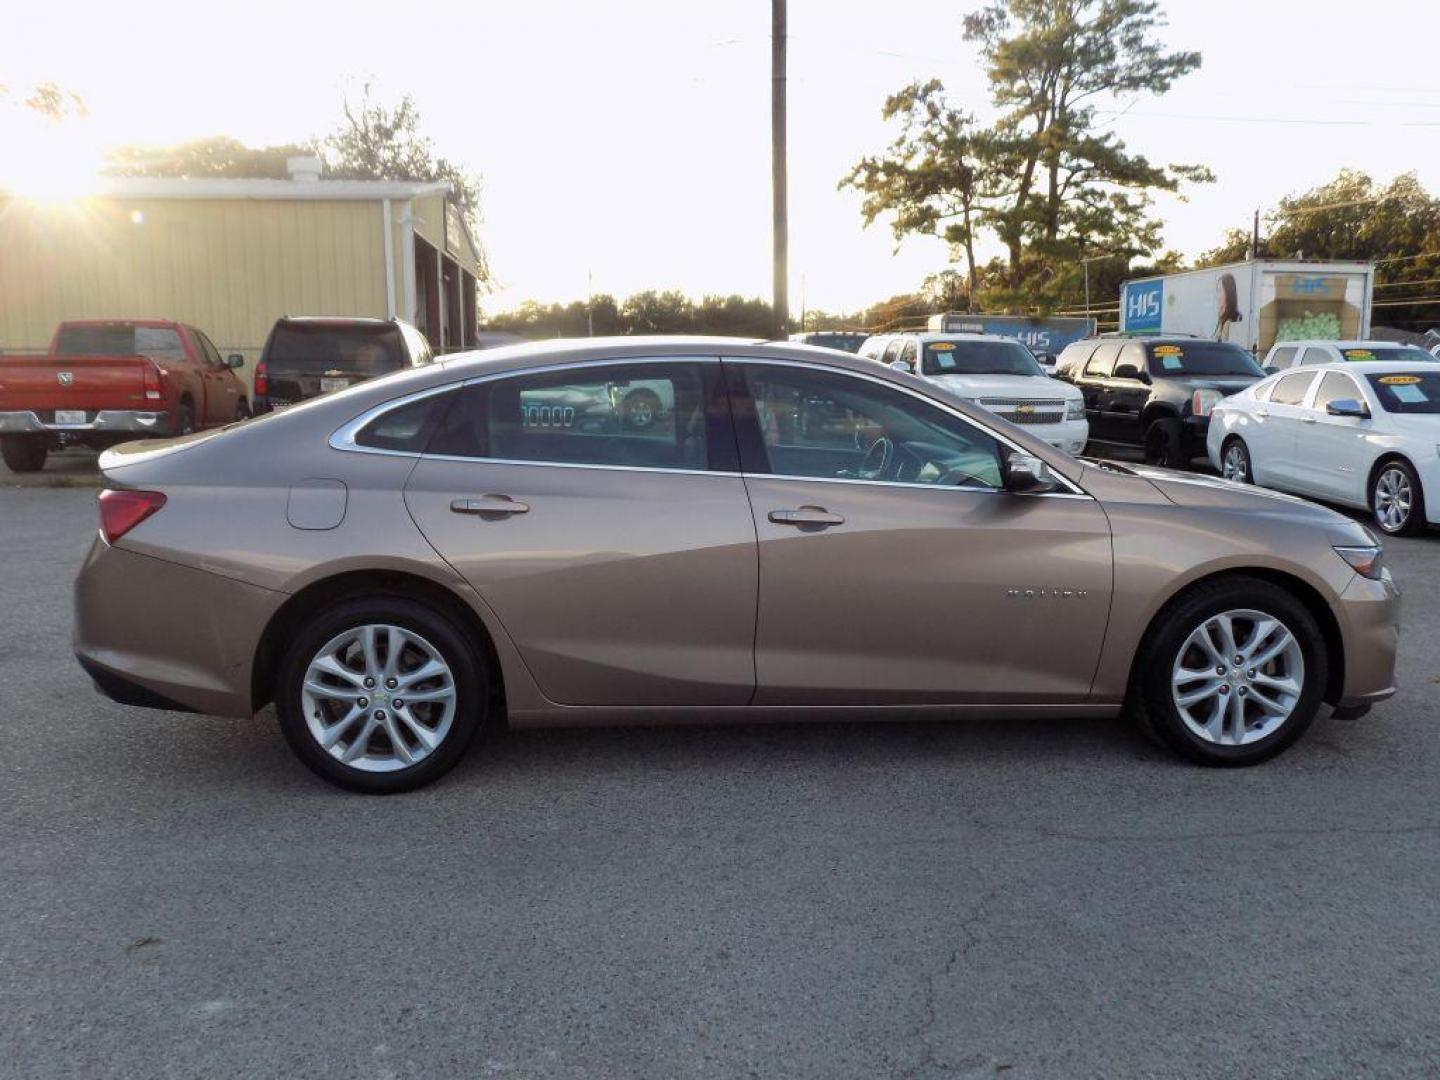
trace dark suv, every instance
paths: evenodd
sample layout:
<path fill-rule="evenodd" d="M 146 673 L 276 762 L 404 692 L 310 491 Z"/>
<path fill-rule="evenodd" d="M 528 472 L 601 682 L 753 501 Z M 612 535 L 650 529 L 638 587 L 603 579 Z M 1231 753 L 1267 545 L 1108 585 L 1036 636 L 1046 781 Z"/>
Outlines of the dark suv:
<path fill-rule="evenodd" d="M 1067 346 L 1058 358 L 1056 376 L 1076 385 L 1083 392 L 1091 442 L 1143 447 L 1146 462 L 1173 468 L 1185 468 L 1194 457 L 1204 455 L 1210 413 L 1217 402 L 1262 378 L 1264 373 L 1249 353 L 1237 344 L 1180 336 L 1108 337 L 1086 339 Z"/>
<path fill-rule="evenodd" d="M 254 413 L 263 413 L 404 368 L 428 364 L 434 358 L 429 343 L 419 331 L 404 321 L 357 317 L 319 317 L 287 316 L 275 322 L 256 367 L 254 382 Z"/>

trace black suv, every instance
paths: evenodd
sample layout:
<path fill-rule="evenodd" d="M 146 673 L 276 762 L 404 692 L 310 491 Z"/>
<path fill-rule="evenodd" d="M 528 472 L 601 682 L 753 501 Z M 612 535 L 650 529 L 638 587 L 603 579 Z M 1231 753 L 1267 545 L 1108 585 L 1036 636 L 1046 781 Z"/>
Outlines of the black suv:
<path fill-rule="evenodd" d="M 1143 447 L 1146 463 L 1175 468 L 1185 468 L 1193 458 L 1204 454 L 1210 413 L 1216 403 L 1265 376 L 1253 357 L 1238 344 L 1182 336 L 1128 337 L 1089 338 L 1067 346 L 1058 358 L 1056 376 L 1076 385 L 1084 395 L 1091 442 Z"/>
<path fill-rule="evenodd" d="M 263 413 L 404 368 L 429 364 L 433 358 L 429 343 L 419 331 L 405 321 L 358 317 L 316 317 L 286 316 L 275 322 L 257 365 L 254 380 L 254 413 Z"/>

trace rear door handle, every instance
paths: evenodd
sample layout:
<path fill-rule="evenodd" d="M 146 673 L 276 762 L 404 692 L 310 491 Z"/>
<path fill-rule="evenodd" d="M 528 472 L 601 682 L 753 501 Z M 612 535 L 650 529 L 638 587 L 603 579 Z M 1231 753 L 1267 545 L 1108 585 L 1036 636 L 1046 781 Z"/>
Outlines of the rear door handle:
<path fill-rule="evenodd" d="M 796 526 L 827 526 L 843 524 L 845 519 L 842 515 L 830 512 L 819 506 L 803 506 L 794 510 L 775 510 L 768 513 L 768 518 L 772 523 Z"/>
<path fill-rule="evenodd" d="M 515 500 L 508 496 L 497 494 L 487 494 L 477 498 L 459 499 L 451 501 L 450 508 L 454 513 L 486 515 L 492 514 L 501 515 L 523 514 L 529 511 L 529 505 Z"/>

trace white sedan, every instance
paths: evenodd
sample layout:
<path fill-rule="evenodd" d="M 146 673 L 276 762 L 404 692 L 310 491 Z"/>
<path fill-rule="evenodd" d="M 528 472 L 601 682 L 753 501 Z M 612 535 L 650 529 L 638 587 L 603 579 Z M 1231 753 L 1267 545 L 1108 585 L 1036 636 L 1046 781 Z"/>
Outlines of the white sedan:
<path fill-rule="evenodd" d="M 1440 523 L 1440 371 L 1433 363 L 1368 361 L 1310 366 L 1280 372 L 1216 404 L 1208 427 L 1207 448 L 1211 464 L 1226 478 L 1371 511 L 1377 526 L 1387 535 L 1411 534 Z M 1433 508 L 1427 508 L 1426 492 L 1432 493 Z"/>

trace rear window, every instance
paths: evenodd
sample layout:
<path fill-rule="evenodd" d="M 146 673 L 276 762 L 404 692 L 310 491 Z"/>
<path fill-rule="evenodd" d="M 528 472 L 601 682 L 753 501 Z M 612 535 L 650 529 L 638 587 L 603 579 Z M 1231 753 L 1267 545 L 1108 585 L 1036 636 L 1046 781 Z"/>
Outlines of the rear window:
<path fill-rule="evenodd" d="M 1431 414 L 1440 413 L 1440 371 L 1419 373 L 1413 372 L 1386 374 L 1367 374 L 1366 377 L 1384 409 L 1392 413 L 1418 413 Z"/>
<path fill-rule="evenodd" d="M 1188 340 L 1183 342 L 1155 343 L 1146 345 L 1152 375 L 1200 375 L 1204 376 L 1243 375 L 1259 377 L 1264 373 L 1247 351 L 1236 344 L 1201 340 Z"/>
<path fill-rule="evenodd" d="M 266 358 L 272 376 L 278 371 L 317 373 L 330 370 L 370 377 L 394 371 L 406 366 L 406 354 L 398 327 L 390 324 L 368 325 L 281 323 L 274 328 Z"/>
<path fill-rule="evenodd" d="M 57 355 L 70 356 L 102 354 L 125 355 L 142 355 L 162 360 L 184 360 L 186 351 L 178 331 L 172 328 L 123 325 L 63 326 L 57 337 L 55 350 Z"/>

